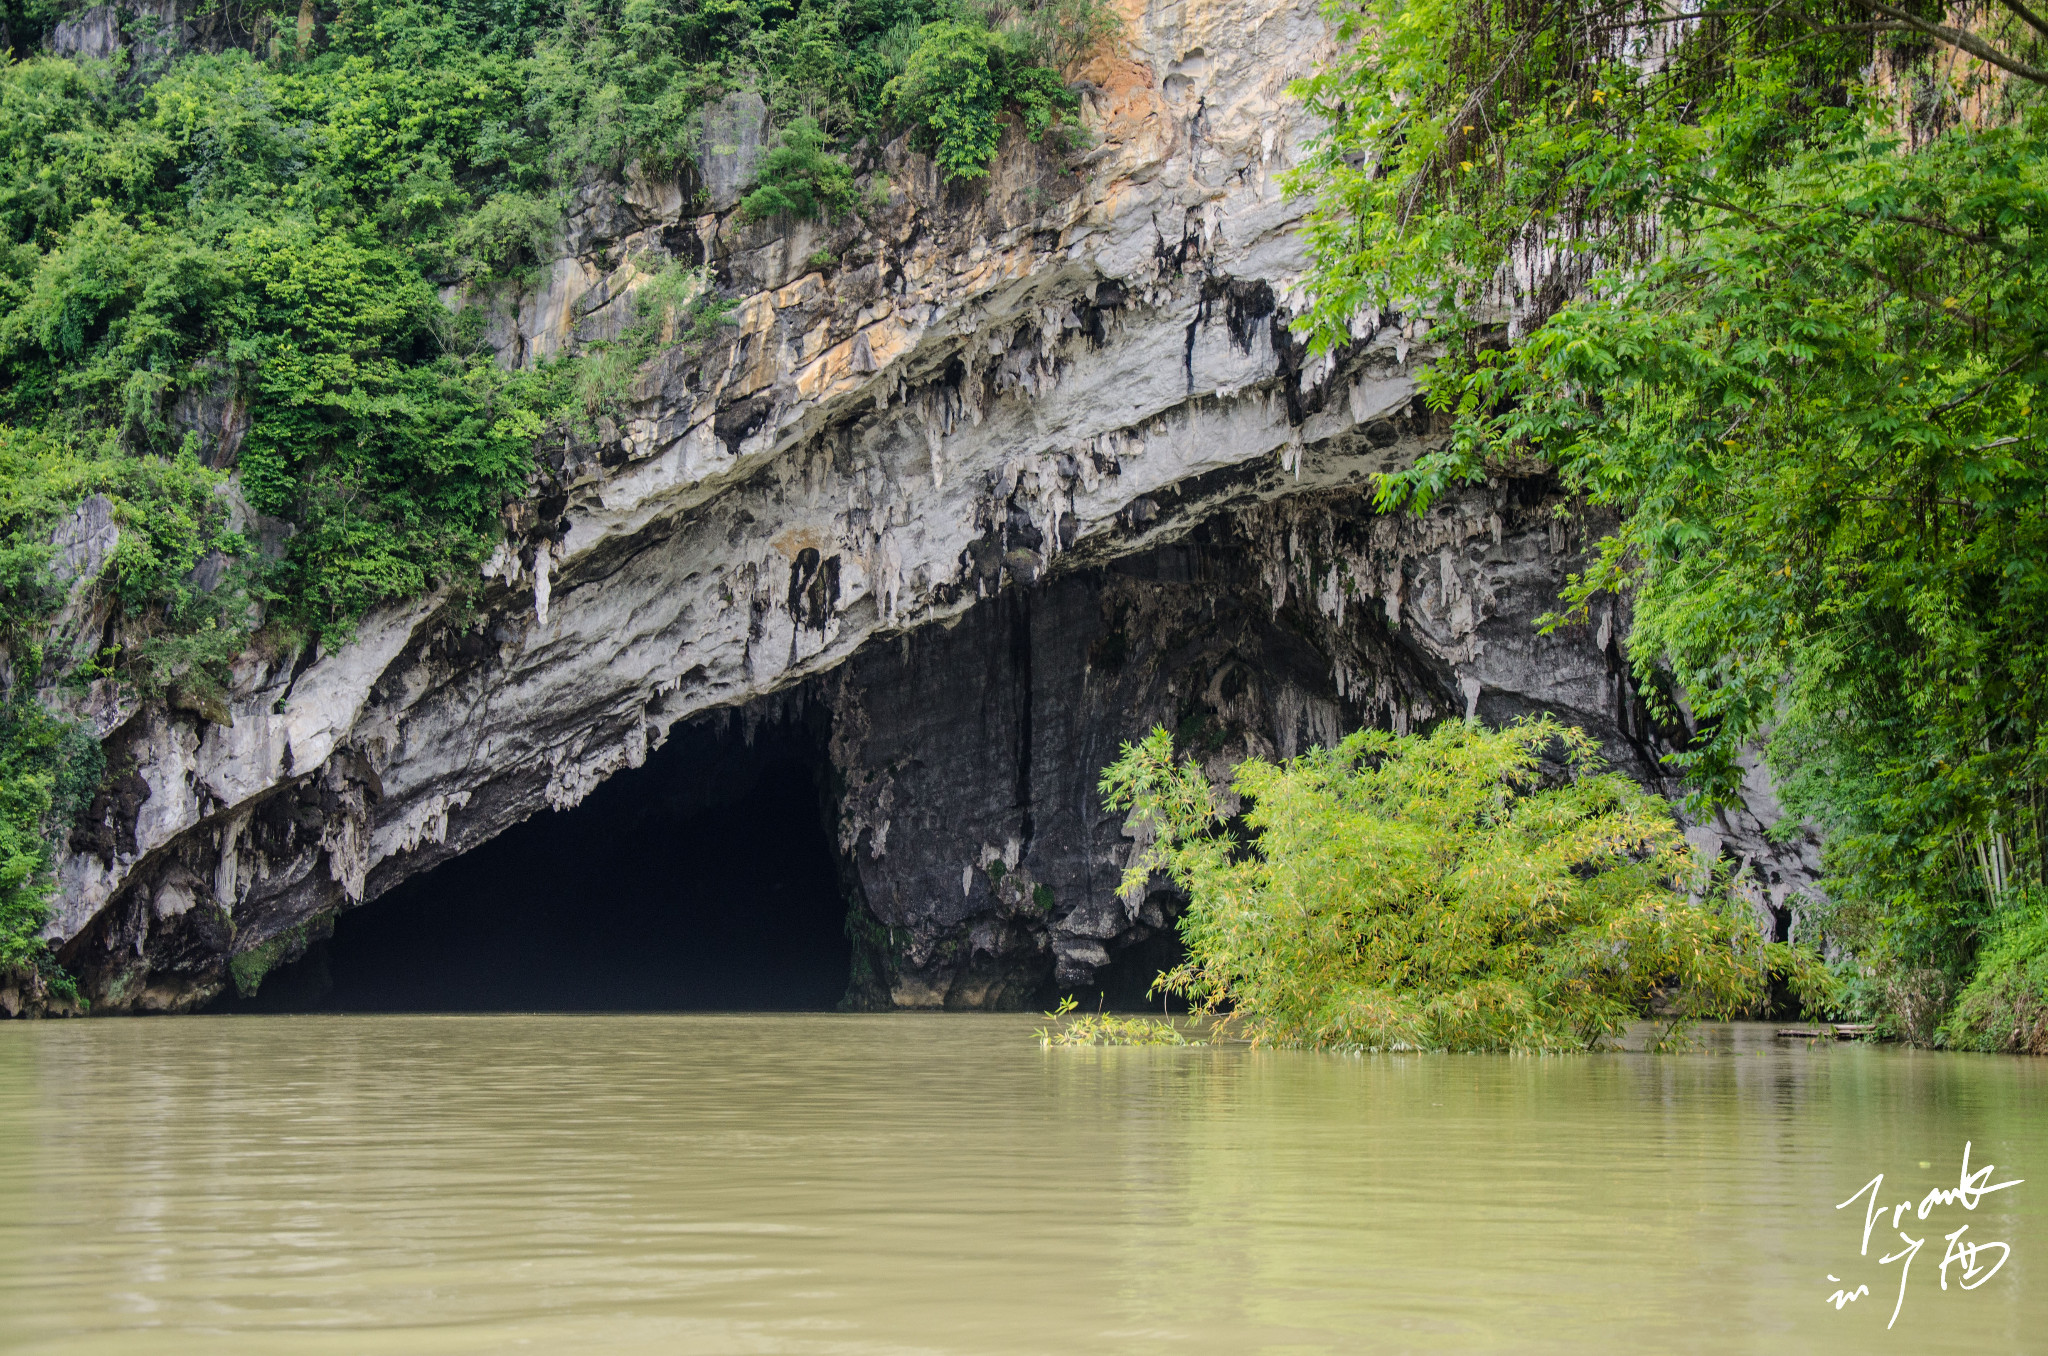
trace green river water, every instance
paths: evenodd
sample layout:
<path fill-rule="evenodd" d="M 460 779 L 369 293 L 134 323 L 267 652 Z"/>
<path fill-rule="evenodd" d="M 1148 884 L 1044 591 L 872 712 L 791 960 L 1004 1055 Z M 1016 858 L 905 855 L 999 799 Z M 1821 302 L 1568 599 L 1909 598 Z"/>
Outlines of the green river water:
<path fill-rule="evenodd" d="M 0 1351 L 55 1353 L 624 1353 L 2048 1351 L 2048 1061 L 1783 1041 L 1757 1025 L 1709 1029 L 1697 1054 L 1570 1057 L 1334 1056 L 1243 1049 L 1041 1050 L 1031 1017 L 919 1015 L 221 1017 L 0 1024 Z M 1929 1187 L 1955 1187 L 1966 1141 L 1973 1166 L 2022 1185 L 1916 1214 Z M 1966 1224 L 1958 1241 L 2008 1244 L 1979 1250 L 1974 1289 L 1957 1260 L 1940 1286 L 1946 1235 Z M 1865 1202 L 1834 1208 L 1881 1172 L 1884 1210 L 1861 1257 Z M 1892 1205 L 1911 1197 L 1900 1226 L 1922 1240 L 1900 1297 Z M 1828 1295 L 1862 1283 L 1871 1293 L 1838 1311 Z"/>

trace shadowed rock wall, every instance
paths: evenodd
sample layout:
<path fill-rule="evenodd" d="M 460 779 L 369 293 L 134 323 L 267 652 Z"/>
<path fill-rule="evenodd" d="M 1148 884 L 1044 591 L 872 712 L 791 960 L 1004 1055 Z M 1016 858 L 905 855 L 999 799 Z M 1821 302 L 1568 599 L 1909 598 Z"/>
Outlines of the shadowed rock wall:
<path fill-rule="evenodd" d="M 1668 792 L 1658 760 L 1676 733 L 1656 730 L 1633 689 L 1616 640 L 1621 619 L 1596 609 L 1588 623 L 1540 636 L 1536 627 L 1604 521 L 1573 513 L 1544 479 L 1522 479 L 1452 495 L 1421 519 L 1375 515 L 1359 491 L 1322 492 L 1215 514 L 1177 543 L 1001 596 L 952 625 L 869 647 L 817 688 L 834 716 L 831 756 L 840 796 L 838 833 L 869 955 L 850 997 L 861 1006 L 1018 1007 L 1103 984 L 1133 997 L 1156 972 L 1179 898 L 1162 880 L 1125 896 L 1118 884 L 1135 845 L 1130 825 L 1101 807 L 1096 781 L 1122 741 L 1164 724 L 1220 783 L 1244 756 L 1288 757 L 1368 724 L 1407 730 L 1444 715 L 1476 715 L 1494 724 L 1545 710 L 1594 734 L 1613 766 Z M 1811 844 L 1771 845 L 1757 815 L 1736 812 L 1694 829 L 1733 851 L 1762 908 L 1811 878 Z"/>

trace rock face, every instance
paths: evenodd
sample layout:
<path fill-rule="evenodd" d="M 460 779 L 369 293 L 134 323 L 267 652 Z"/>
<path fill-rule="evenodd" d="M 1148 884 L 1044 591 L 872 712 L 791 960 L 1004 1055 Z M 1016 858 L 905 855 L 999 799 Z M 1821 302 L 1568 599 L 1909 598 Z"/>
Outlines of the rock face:
<path fill-rule="evenodd" d="M 662 264 L 703 265 L 738 309 L 710 342 L 681 335 L 641 372 L 627 415 L 601 424 L 597 441 L 544 448 L 547 474 L 465 606 L 438 595 L 370 618 L 332 653 L 245 654 L 228 709 L 130 708 L 102 692 L 84 707 L 107 735 L 111 779 L 72 837 L 51 935 L 99 1012 L 189 1009 L 219 992 L 235 955 L 282 962 L 340 912 L 642 762 L 679 722 L 804 697 L 828 710 L 838 846 L 864 955 L 852 998 L 871 1005 L 1009 1007 L 1141 967 L 1169 919 L 1171 895 L 1120 896 L 1117 881 L 1132 843 L 1097 804 L 1093 782 L 1121 740 L 1164 720 L 1219 770 L 1248 751 L 1287 754 L 1360 724 L 1552 709 L 1594 729 L 1624 767 L 1654 779 L 1657 743 L 1620 673 L 1614 618 L 1544 639 L 1533 632 L 1587 531 L 1541 482 L 1511 482 L 1454 498 L 1420 521 L 1374 516 L 1361 489 L 1371 472 L 1406 463 L 1436 436 L 1410 380 L 1412 329 L 1396 318 L 1365 324 L 1344 350 L 1311 360 L 1289 331 L 1303 263 L 1297 214 L 1277 182 L 1309 130 L 1282 90 L 1324 54 L 1328 35 L 1308 0 L 1194 0 L 1133 15 L 1126 49 L 1083 70 L 1093 149 L 1070 160 L 1013 132 L 985 189 L 952 189 L 906 144 L 887 147 L 859 222 L 746 227 L 721 212 L 745 177 L 719 158 L 759 152 L 759 120 L 744 98 L 724 102 L 686 179 L 591 186 L 568 224 L 560 259 L 526 295 L 451 299 L 488 308 L 501 359 L 519 364 L 620 330 L 637 288 Z M 1703 828 L 1782 876 L 1799 866 L 1748 820 Z M 76 527 L 80 555 L 105 549 L 88 514 Z"/>
<path fill-rule="evenodd" d="M 252 15 L 240 9 L 185 0 L 122 0 L 118 3 L 94 5 L 55 25 L 44 43 L 50 54 L 86 60 L 104 60 L 126 47 L 130 61 L 128 79 L 150 79 L 171 57 L 190 50 L 217 50 L 235 45 L 260 49 L 283 40 L 288 45 L 300 41 L 297 34 L 281 35 L 274 20 L 266 15 Z M 0 22 L 0 37 L 6 36 L 4 22 Z M 309 8 L 302 23 L 311 23 Z"/>

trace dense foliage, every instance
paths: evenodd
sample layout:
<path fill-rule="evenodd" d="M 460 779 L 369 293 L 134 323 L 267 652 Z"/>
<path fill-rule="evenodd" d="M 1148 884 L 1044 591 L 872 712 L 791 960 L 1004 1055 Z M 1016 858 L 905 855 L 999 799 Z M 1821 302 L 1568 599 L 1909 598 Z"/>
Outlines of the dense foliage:
<path fill-rule="evenodd" d="M 1104 32 L 1106 8 L 1089 0 L 352 0 L 318 12 L 276 0 L 211 13 L 240 25 L 247 45 L 182 53 L 146 14 L 116 10 L 132 41 L 107 62 L 36 55 L 53 24 L 82 5 L 7 0 L 0 85 L 0 610 L 8 668 L 0 688 L 0 967 L 14 966 L 37 925 L 61 806 L 59 744 L 30 695 L 38 683 L 109 676 L 152 692 L 183 685 L 194 702 L 217 701 L 227 664 L 259 621 L 287 645 L 343 637 L 370 608 L 473 577 L 498 540 L 506 505 L 527 492 L 536 440 L 550 425 L 600 412 L 658 343 L 703 341 L 726 307 L 694 272 L 673 267 L 645 287 L 640 317 L 620 339 L 524 372 L 502 370 L 482 343 L 483 309 L 459 303 L 521 279 L 548 259 L 572 194 L 633 164 L 660 172 L 693 155 L 704 104 L 743 87 L 761 90 L 780 132 L 744 205 L 747 217 L 838 214 L 854 206 L 852 163 L 902 128 L 930 141 L 953 179 L 983 175 L 1007 116 L 1038 137 L 1072 100 L 1054 69 Z M 50 532 L 82 499 L 107 495 L 122 532 L 102 576 L 83 583 L 118 602 L 121 645 L 108 653 L 42 655 L 43 636 L 63 597 L 51 575 Z M 968 103 L 928 78 L 978 59 L 989 81 Z"/>
<path fill-rule="evenodd" d="M 2042 884 L 2048 843 L 2048 468 L 2041 389 L 2048 376 L 2048 123 L 2038 51 L 2048 31 L 2024 5 L 1984 6 L 1949 24 L 1938 7 L 1828 0 L 1763 8 L 1584 0 L 1541 7 L 1484 0 L 1372 0 L 1340 8 L 1351 47 L 1302 92 L 1334 125 L 1300 186 L 1316 190 L 1317 324 L 1324 343 L 1340 341 L 1367 311 L 1428 316 L 1444 352 L 1427 377 L 1430 399 L 1457 419 L 1453 445 L 1381 485 L 1383 502 L 1422 505 L 1447 485 L 1506 463 L 1548 462 L 1571 488 L 1626 515 L 1555 620 L 1569 623 L 1596 592 L 1625 592 L 1634 608 L 1629 650 L 1643 689 L 1681 738 L 1702 809 L 1734 793 L 1745 751 L 1761 738 L 1789 809 L 1825 830 L 1830 876 L 1806 914 L 1857 955 L 1855 1002 L 1914 1039 L 1933 1039 L 1949 998 L 1979 970 L 1983 945 L 2027 931 L 2004 916 Z"/>
<path fill-rule="evenodd" d="M 1570 1050 L 1597 1048 L 1662 997 L 1677 1018 L 1736 1014 L 1760 1000 L 1768 972 L 1781 972 L 1812 993 L 1825 986 L 1815 959 L 1759 937 L 1746 909 L 1726 895 L 1688 848 L 1663 802 L 1620 775 L 1600 772 L 1589 737 L 1543 717 L 1496 731 L 1454 720 L 1421 737 L 1369 730 L 1278 765 L 1254 757 L 1237 768 L 1231 790 L 1251 803 L 1240 834 L 1197 765 L 1177 761 L 1166 730 L 1124 748 L 1101 782 L 1109 806 L 1130 810 L 1155 836 L 1130 865 L 1127 888 L 1164 869 L 1190 896 L 1179 929 L 1189 956 L 1160 982 L 1263 1042 L 1363 1049 Z"/>
<path fill-rule="evenodd" d="M 903 122 L 923 128 L 943 175 L 955 181 L 984 177 L 997 149 L 1001 113 L 1007 108 L 1017 109 L 1032 140 L 1042 136 L 1059 113 L 1073 111 L 1077 100 L 1054 71 L 1036 62 L 1037 53 L 1028 33 L 995 30 L 969 23 L 945 22 L 929 25 L 919 46 L 910 54 L 903 71 L 884 88 L 885 105 Z"/>
<path fill-rule="evenodd" d="M 1945 1042 L 1959 1048 L 1989 1051 L 2020 1051 L 2048 1056 L 2048 904 L 2038 892 L 2029 892 L 2026 897 L 1996 913 L 1971 981 L 1959 997 L 1940 1033 Z"/>

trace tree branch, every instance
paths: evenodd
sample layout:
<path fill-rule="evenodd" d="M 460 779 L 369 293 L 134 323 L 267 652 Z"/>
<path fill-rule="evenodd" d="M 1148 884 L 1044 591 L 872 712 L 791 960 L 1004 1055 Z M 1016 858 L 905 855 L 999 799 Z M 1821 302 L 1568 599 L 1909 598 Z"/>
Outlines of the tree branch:
<path fill-rule="evenodd" d="M 1983 245 L 1991 243 L 1992 237 L 1979 233 L 1966 232 L 1933 219 L 1910 213 L 1897 213 L 1881 218 L 1872 213 L 1856 213 L 1873 221 L 1884 220 L 1904 222 L 1974 245 Z"/>
<path fill-rule="evenodd" d="M 1591 25 L 1583 31 L 1595 32 L 1627 31 L 1642 28 L 1698 22 L 1709 19 L 1743 17 L 1768 15 L 1773 8 L 1754 7 L 1708 10 L 1690 13 L 1632 17 L 1614 22 Z"/>
<path fill-rule="evenodd" d="M 1962 395 L 1930 411 L 1929 416 L 1938 416 L 1969 402 L 1988 390 L 1998 381 L 2011 374 L 2036 355 L 2032 353 L 2024 353 L 1994 375 Z"/>
<path fill-rule="evenodd" d="M 1930 23 L 1880 0 L 1855 0 L 1863 7 L 1921 32 L 2030 82 L 2048 85 L 2048 71 L 2025 63 L 2007 55 L 1975 35 L 1946 25 Z"/>
<path fill-rule="evenodd" d="M 2039 33 L 2048 36 L 2048 21 L 2039 16 L 2021 0 L 1998 0 L 2002 5 L 2019 17 Z"/>
<path fill-rule="evenodd" d="M 1915 32 L 1920 31 L 1906 24 L 1870 22 L 1872 23 L 1834 25 L 1807 30 L 1795 38 L 1768 49 L 1757 55 L 1757 60 L 1765 60 L 1796 48 L 1815 38 L 1850 33 L 1882 33 Z"/>

